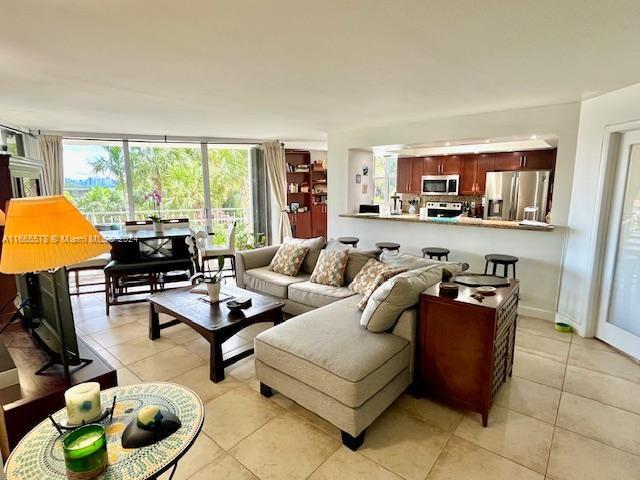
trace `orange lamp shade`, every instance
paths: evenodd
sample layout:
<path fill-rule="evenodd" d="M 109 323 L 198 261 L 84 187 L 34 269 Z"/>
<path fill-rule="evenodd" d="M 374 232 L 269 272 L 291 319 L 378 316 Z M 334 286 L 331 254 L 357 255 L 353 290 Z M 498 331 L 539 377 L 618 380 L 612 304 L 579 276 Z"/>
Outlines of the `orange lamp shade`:
<path fill-rule="evenodd" d="M 110 251 L 111 247 L 90 222 L 63 196 L 38 197 L 14 199 L 10 200 L 6 215 L 2 252 L 0 260 L 0 272 L 10 274 L 23 273 L 54 269 L 84 261 Z"/>
<path fill-rule="evenodd" d="M 6 225 L 5 224 L 6 220 L 6 216 L 4 212 L 1 209 L 0 211 L 0 226 Z"/>

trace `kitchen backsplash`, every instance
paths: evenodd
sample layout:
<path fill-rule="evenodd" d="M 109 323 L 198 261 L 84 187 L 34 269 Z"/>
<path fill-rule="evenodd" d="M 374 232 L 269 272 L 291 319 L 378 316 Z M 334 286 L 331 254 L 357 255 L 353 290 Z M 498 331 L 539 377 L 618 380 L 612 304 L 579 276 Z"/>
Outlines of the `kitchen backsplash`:
<path fill-rule="evenodd" d="M 426 204 L 428 202 L 470 202 L 482 203 L 482 196 L 464 195 L 456 195 L 458 196 L 450 195 L 437 196 L 435 195 L 427 195 L 419 196 L 411 194 L 404 194 L 400 193 L 399 195 L 403 201 L 403 204 L 407 204 L 408 208 L 408 200 L 416 198 L 420 198 L 420 201 L 422 205 Z"/>

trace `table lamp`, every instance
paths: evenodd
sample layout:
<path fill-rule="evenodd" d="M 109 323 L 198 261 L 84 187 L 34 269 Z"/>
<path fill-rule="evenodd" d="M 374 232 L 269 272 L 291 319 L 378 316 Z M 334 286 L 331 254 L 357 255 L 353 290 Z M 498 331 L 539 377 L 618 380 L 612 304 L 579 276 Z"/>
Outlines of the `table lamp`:
<path fill-rule="evenodd" d="M 6 216 L 4 212 L 1 209 L 0 211 L 0 226 L 6 225 L 5 224 L 6 220 Z"/>
<path fill-rule="evenodd" d="M 55 271 L 67 265 L 78 263 L 110 251 L 110 245 L 68 199 L 63 196 L 45 196 L 13 199 L 9 201 L 5 219 L 2 255 L 0 259 L 0 272 L 7 274 L 21 274 L 42 271 Z M 55 281 L 52 281 L 52 297 L 58 300 L 53 307 L 56 325 L 60 325 L 60 307 Z M 69 379 L 69 367 L 66 351 L 62 351 L 61 356 L 66 378 Z M 64 345 L 64 338 L 60 338 L 61 344 Z"/>

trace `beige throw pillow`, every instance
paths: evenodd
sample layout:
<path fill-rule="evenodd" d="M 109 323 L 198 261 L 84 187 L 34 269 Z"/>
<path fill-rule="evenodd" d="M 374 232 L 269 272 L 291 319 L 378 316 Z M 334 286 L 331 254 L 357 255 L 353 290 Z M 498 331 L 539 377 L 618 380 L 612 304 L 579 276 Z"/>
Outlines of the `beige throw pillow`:
<path fill-rule="evenodd" d="M 317 262 L 310 279 L 311 282 L 320 284 L 329 285 L 337 287 L 342 287 L 344 280 L 344 276 L 349 254 L 348 250 L 339 250 L 335 249 L 329 250 L 326 249 L 321 251 Z"/>
<path fill-rule="evenodd" d="M 426 289 L 440 281 L 442 276 L 442 271 L 445 267 L 453 273 L 462 271 L 464 264 L 456 263 L 444 264 L 440 263 L 415 270 L 408 271 L 395 276 L 376 289 L 370 297 L 362 315 L 360 323 L 372 332 L 386 332 L 392 328 L 403 311 L 414 306 L 418 303 L 420 294 Z"/>
<path fill-rule="evenodd" d="M 278 273 L 289 276 L 296 276 L 309 249 L 299 245 L 290 243 L 286 243 L 281 245 L 269 265 L 269 270 Z"/>

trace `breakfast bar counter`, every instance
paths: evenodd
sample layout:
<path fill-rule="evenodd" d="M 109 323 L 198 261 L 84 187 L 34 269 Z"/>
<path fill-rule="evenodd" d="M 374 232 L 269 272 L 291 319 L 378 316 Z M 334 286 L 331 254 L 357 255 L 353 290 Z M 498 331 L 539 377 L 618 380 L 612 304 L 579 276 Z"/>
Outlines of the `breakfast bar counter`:
<path fill-rule="evenodd" d="M 369 220 L 379 220 L 401 222 L 426 223 L 463 226 L 491 228 L 498 229 L 523 230 L 532 231 L 553 231 L 556 227 L 549 225 L 543 226 L 522 224 L 517 221 L 484 220 L 479 218 L 461 217 L 446 218 L 434 217 L 430 217 L 426 219 L 421 219 L 418 214 L 404 214 L 394 215 L 372 214 L 345 213 L 338 216 L 348 218 L 355 218 Z"/>

